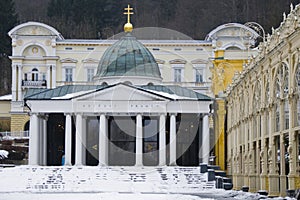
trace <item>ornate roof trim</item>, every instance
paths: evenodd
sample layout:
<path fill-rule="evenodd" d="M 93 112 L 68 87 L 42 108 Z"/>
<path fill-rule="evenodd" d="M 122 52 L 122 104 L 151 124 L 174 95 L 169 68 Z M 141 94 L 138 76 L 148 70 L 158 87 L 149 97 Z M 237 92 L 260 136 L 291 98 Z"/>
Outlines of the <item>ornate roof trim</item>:
<path fill-rule="evenodd" d="M 229 23 L 221 25 L 214 29 L 206 36 L 205 40 L 208 41 L 212 40 L 213 39 L 213 35 L 214 35 L 218 32 L 224 29 L 227 29 L 232 27 L 236 28 L 236 27 L 244 29 L 252 33 L 255 37 L 255 38 L 259 37 L 259 34 L 257 32 L 250 28 L 242 24 L 236 23 Z"/>
<path fill-rule="evenodd" d="M 18 30 L 27 26 L 39 26 L 49 30 L 50 31 L 55 35 L 59 38 L 57 39 L 64 40 L 63 36 L 54 28 L 50 26 L 43 23 L 30 21 L 31 22 L 27 22 L 19 25 L 15 27 L 11 30 L 8 33 L 8 34 L 11 38 L 14 34 L 15 36 L 16 31 L 18 31 Z"/>

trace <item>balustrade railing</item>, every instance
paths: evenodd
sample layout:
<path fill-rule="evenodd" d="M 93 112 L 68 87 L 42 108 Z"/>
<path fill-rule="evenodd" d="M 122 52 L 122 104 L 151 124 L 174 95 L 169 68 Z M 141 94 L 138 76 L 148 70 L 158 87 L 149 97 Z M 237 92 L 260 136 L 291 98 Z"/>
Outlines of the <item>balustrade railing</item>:
<path fill-rule="evenodd" d="M 46 80 L 31 81 L 29 80 L 22 80 L 22 86 L 25 87 L 46 87 L 47 85 Z"/>
<path fill-rule="evenodd" d="M 0 132 L 0 136 L 2 136 L 2 138 L 10 138 L 8 137 L 15 138 L 28 138 L 29 136 L 29 132 L 28 130 L 26 131 L 14 131 L 10 132 L 8 131 Z"/>

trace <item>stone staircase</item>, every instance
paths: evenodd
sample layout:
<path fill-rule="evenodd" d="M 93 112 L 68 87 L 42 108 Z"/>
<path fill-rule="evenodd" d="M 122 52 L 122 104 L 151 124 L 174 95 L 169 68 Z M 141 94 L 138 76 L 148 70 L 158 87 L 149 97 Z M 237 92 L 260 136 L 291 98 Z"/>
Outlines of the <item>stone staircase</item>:
<path fill-rule="evenodd" d="M 201 163 L 200 166 L 200 173 L 207 173 L 208 175 L 208 181 L 216 180 L 216 185 L 214 186 L 218 189 L 220 189 L 231 190 L 233 187 L 232 179 L 228 178 L 225 171 L 222 171 L 219 166 L 213 165 L 208 165 L 205 163 Z"/>
<path fill-rule="evenodd" d="M 215 189 L 216 181 L 208 181 L 208 173 L 200 173 L 200 168 L 198 167 L 148 167 L 93 167 L 87 166 L 81 167 L 77 166 L 69 167 L 46 167 L 20 166 L 12 168 L 0 168 L 0 192 L 63 192 L 61 193 L 70 192 L 97 192 L 140 193 L 198 193 L 205 190 Z"/>

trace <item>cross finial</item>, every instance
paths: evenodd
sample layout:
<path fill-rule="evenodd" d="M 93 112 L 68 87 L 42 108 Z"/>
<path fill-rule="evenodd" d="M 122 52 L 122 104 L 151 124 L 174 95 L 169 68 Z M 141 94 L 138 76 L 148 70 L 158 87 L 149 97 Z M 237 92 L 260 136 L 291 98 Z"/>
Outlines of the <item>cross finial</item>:
<path fill-rule="evenodd" d="M 123 9 L 128 12 L 124 12 L 125 15 L 127 15 L 127 23 L 130 23 L 130 15 L 135 14 L 132 12 L 133 8 L 132 9 L 128 3 L 128 7 Z"/>
<path fill-rule="evenodd" d="M 128 3 L 128 7 L 123 9 L 127 12 L 124 12 L 125 15 L 127 15 L 127 22 L 124 26 L 124 31 L 127 32 L 132 32 L 133 28 L 132 24 L 130 22 L 130 15 L 135 14 L 132 12 L 133 8 L 132 9 Z"/>

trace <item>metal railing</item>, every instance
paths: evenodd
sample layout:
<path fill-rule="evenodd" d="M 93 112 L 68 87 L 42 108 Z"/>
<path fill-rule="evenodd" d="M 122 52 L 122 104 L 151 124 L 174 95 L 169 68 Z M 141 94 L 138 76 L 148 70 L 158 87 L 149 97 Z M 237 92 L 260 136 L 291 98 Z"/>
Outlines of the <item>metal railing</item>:
<path fill-rule="evenodd" d="M 32 81 L 26 80 L 22 80 L 22 86 L 25 87 L 46 87 L 47 85 L 46 80 Z"/>
<path fill-rule="evenodd" d="M 10 131 L 0 132 L 0 134 L 1 134 L 3 138 L 9 137 L 14 138 L 29 138 L 29 132 L 28 130 L 26 131 L 16 131 L 8 132 Z"/>

